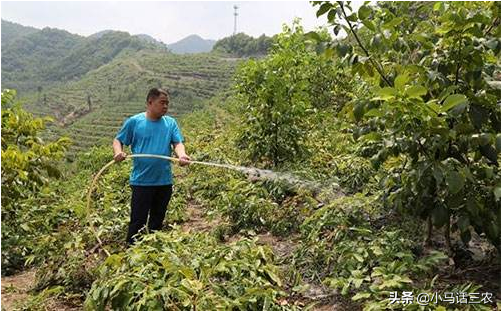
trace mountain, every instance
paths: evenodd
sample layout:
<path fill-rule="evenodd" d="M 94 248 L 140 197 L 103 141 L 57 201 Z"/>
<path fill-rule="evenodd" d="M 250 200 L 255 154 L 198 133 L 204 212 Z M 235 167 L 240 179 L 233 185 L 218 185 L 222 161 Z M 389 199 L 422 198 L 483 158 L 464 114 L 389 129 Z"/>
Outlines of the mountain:
<path fill-rule="evenodd" d="M 159 47 L 160 48 L 164 48 L 167 46 L 161 41 L 157 40 L 151 36 L 146 34 L 135 34 L 137 35 L 132 35 L 132 36 L 149 44 L 154 44 L 154 45 Z M 98 32 L 87 37 L 89 39 L 96 39 L 100 38 L 105 35 L 108 34 L 115 32 L 117 32 L 113 30 L 105 30 Z"/>
<path fill-rule="evenodd" d="M 210 52 L 212 49 L 216 41 L 214 40 L 206 40 L 197 35 L 191 35 L 181 40 L 171 44 L 168 44 L 166 47 L 174 53 L 182 54 L 187 53 L 193 53 Z"/>
<path fill-rule="evenodd" d="M 109 62 L 119 55 L 146 49 L 167 52 L 167 48 L 163 45 L 151 43 L 140 37 L 132 36 L 125 32 L 113 31 L 105 31 L 86 37 L 73 34 L 63 30 L 47 28 L 41 30 L 33 29 L 27 29 L 20 25 L 2 21 L 2 27 L 7 24 L 7 33 L 2 28 L 2 55 L 1 64 L 3 88 L 13 88 L 22 93 L 47 87 L 58 82 L 64 82 L 77 79 L 86 73 Z M 25 35 L 19 35 L 14 30 L 18 30 Z"/>
<path fill-rule="evenodd" d="M 150 44 L 156 45 L 156 46 L 165 48 L 167 46 L 161 41 L 159 41 L 149 35 L 145 34 L 136 34 L 138 35 L 133 35 L 133 36 Z"/>
<path fill-rule="evenodd" d="M 105 33 L 101 36 L 92 38 L 86 38 L 70 51 L 68 55 L 63 58 L 57 65 L 51 69 L 49 79 L 55 79 L 62 78 L 66 80 L 78 78 L 89 71 L 97 68 L 109 62 L 120 54 L 124 54 L 128 52 L 135 52 L 144 49 L 161 50 L 167 52 L 166 48 L 158 45 L 147 42 L 143 39 L 130 35 L 126 32 L 113 31 Z"/>
<path fill-rule="evenodd" d="M 39 31 L 39 29 L 34 28 L 25 26 L 15 23 L 7 21 L 2 19 L 1 24 L 2 31 L 1 32 L 1 39 L 2 45 L 4 44 L 8 45 L 9 44 L 16 39 L 29 34 Z"/>
<path fill-rule="evenodd" d="M 56 68 L 58 63 L 68 55 L 69 51 L 73 51 L 76 46 L 84 40 L 84 37 L 72 34 L 63 30 L 48 28 L 31 32 L 24 35 L 14 35 L 14 38 L 9 37 L 9 32 L 5 34 L 2 28 L 2 37 L 7 36 L 6 42 L 2 41 L 2 56 L 1 60 L 2 86 L 4 88 L 25 89 L 23 90 L 35 89 L 39 86 L 44 86 L 52 80 L 47 77 L 50 73 L 50 69 Z"/>
<path fill-rule="evenodd" d="M 97 39 L 101 37 L 106 34 L 108 34 L 115 31 L 111 30 L 103 30 L 88 36 L 87 38 L 92 39 Z"/>

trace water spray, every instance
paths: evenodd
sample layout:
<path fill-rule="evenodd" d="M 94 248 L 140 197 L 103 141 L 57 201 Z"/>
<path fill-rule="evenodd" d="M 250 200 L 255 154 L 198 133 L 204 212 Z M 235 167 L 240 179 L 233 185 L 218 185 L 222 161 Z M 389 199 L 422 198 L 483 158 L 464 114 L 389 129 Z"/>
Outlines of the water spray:
<path fill-rule="evenodd" d="M 275 173 L 270 170 L 266 170 L 255 168 L 209 162 L 195 161 L 190 160 L 188 164 L 196 164 L 215 167 L 224 168 L 237 171 L 246 174 L 252 178 L 266 180 L 283 180 L 295 185 L 302 186 L 311 190 L 319 192 L 327 186 L 322 186 L 313 182 L 305 181 L 288 174 Z M 117 162 L 113 159 L 98 171 L 98 172 L 94 177 L 89 189 L 87 196 L 87 209 L 86 214 L 92 231 L 98 243 L 99 247 L 101 247 L 108 256 L 111 254 L 103 247 L 103 244 L 97 232 L 91 217 L 91 207 L 92 193 L 102 173 L 111 166 Z M 180 162 L 181 160 L 177 158 L 160 155 L 148 154 L 133 154 L 129 155 L 126 155 L 126 159 L 141 158 L 154 158 Z M 335 196 L 339 196 L 343 195 L 338 186 L 333 189 L 337 191 Z"/>
<path fill-rule="evenodd" d="M 87 197 L 87 220 L 89 221 L 91 229 L 99 245 L 109 257 L 110 254 L 103 246 L 101 239 L 100 239 L 90 215 L 91 202 L 92 198 L 91 197 L 97 182 L 104 171 L 117 162 L 112 160 L 99 170 L 97 174 L 94 177 L 88 192 Z M 260 176 L 259 169 L 256 169 L 238 166 L 208 162 L 196 161 L 189 161 L 189 164 L 197 164 L 216 167 L 225 168 L 242 172 L 251 175 Z M 180 162 L 179 158 L 170 157 L 161 155 L 147 154 L 132 154 L 126 156 L 126 159 L 139 158 L 151 158 L 164 159 L 166 160 Z"/>

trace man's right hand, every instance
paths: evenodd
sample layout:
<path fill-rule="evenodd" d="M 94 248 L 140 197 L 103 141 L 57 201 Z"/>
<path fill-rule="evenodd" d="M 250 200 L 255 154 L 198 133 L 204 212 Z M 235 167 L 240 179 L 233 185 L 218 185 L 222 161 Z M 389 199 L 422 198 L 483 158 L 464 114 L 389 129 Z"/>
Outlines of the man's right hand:
<path fill-rule="evenodd" d="M 113 158 L 115 161 L 116 162 L 120 162 L 124 160 L 125 159 L 126 159 L 127 154 L 124 152 L 120 152 L 116 154 L 115 154 Z"/>

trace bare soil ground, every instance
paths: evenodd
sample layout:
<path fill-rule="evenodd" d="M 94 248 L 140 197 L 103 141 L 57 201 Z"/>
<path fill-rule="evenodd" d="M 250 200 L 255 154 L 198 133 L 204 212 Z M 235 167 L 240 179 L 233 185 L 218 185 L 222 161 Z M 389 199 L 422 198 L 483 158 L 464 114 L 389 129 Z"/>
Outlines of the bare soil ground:
<path fill-rule="evenodd" d="M 24 308 L 31 296 L 31 291 L 35 284 L 36 269 L 32 268 L 15 274 L 11 276 L 1 277 L 1 311 L 9 311 L 24 310 Z M 44 299 L 44 304 L 40 306 L 40 310 L 57 311 L 75 311 L 82 310 L 82 308 L 74 303 L 60 299 L 56 296 Z"/>
<path fill-rule="evenodd" d="M 2 277 L 1 280 L 1 310 L 14 310 L 18 308 L 19 303 L 25 300 L 29 296 L 28 291 L 32 288 L 34 283 L 36 270 L 35 269 L 32 269 L 16 274 L 12 276 Z"/>
<path fill-rule="evenodd" d="M 189 220 L 180 225 L 184 232 L 203 232 L 210 231 L 219 224 L 220 220 L 218 218 L 211 220 L 207 219 L 204 214 L 202 206 L 193 203 L 189 203 L 187 208 Z"/>

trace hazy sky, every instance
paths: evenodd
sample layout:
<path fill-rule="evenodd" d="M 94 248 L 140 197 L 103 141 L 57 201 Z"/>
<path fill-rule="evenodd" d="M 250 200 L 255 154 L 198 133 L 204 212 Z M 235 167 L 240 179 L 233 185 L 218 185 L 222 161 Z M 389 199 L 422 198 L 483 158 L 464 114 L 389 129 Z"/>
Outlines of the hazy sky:
<path fill-rule="evenodd" d="M 317 19 L 315 14 L 316 10 L 308 1 L 167 1 L 34 1 L 1 1 L 1 17 L 6 20 L 38 28 L 49 27 L 63 29 L 70 32 L 86 36 L 107 29 L 126 31 L 132 34 L 147 34 L 166 43 L 171 43 L 181 39 L 191 34 L 197 34 L 206 39 L 220 39 L 227 36 L 232 35 L 234 22 L 234 5 L 238 5 L 238 32 L 244 32 L 255 37 L 263 34 L 272 35 L 280 32 L 283 23 L 291 24 L 295 17 L 300 17 L 305 30 L 311 30 L 318 26 L 324 25 L 326 21 L 325 17 Z"/>

